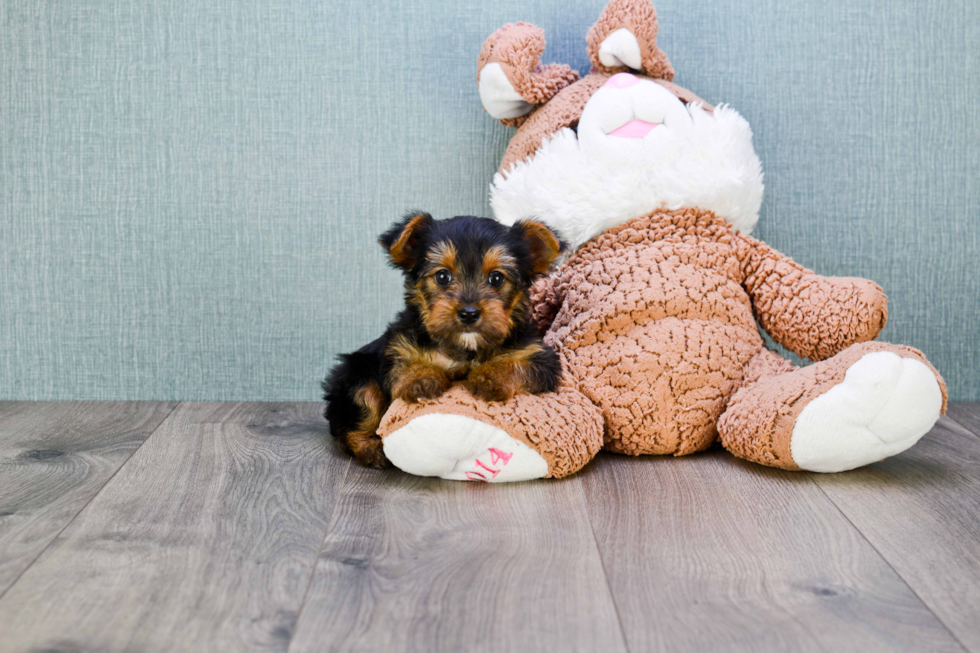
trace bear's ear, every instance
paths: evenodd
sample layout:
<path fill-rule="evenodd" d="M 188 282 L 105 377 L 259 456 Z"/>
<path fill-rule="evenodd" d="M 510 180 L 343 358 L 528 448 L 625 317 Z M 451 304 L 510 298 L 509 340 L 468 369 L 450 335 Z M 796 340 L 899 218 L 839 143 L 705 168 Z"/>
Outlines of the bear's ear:
<path fill-rule="evenodd" d="M 611 0 L 587 34 L 587 51 L 595 69 L 611 74 L 631 70 L 640 72 L 650 77 L 671 81 L 674 76 L 674 71 L 667 57 L 657 46 L 658 23 L 655 8 L 649 0 Z"/>
<path fill-rule="evenodd" d="M 481 101 L 486 111 L 506 125 L 519 126 L 536 105 L 542 104 L 580 77 L 566 64 L 550 64 L 542 66 L 539 60 L 545 46 L 544 31 L 535 26 L 525 23 L 507 24 L 498 30 L 485 41 L 478 57 L 478 84 Z"/>
<path fill-rule="evenodd" d="M 530 220 L 522 220 L 515 223 L 511 228 L 511 232 L 518 236 L 524 243 L 528 250 L 534 275 L 544 274 L 549 271 L 554 260 L 566 249 L 566 245 L 555 232 L 541 222 Z"/>
<path fill-rule="evenodd" d="M 434 221 L 430 214 L 418 211 L 407 214 L 401 221 L 394 224 L 390 229 L 380 236 L 379 242 L 388 252 L 390 261 L 393 266 L 407 271 L 413 269 L 417 263 L 423 251 L 423 241 L 425 233 L 430 229 Z"/>

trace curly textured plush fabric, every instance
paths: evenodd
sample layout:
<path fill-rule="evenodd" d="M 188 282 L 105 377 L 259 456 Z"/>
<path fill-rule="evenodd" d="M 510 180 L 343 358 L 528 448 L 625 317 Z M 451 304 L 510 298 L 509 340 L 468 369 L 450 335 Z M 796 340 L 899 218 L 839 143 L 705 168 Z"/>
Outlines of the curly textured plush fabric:
<path fill-rule="evenodd" d="M 409 404 L 397 399 L 387 411 L 377 433 L 385 437 L 406 425 L 411 419 L 433 413 L 450 413 L 472 418 L 500 428 L 538 452 L 548 464 L 548 478 L 559 478 L 578 471 L 593 458 L 602 446 L 602 420 L 598 410 L 588 398 L 567 385 L 560 388 L 557 392 L 540 395 L 520 394 L 507 403 L 489 403 L 471 396 L 459 383 L 437 400 L 424 401 L 420 404 Z"/>
<path fill-rule="evenodd" d="M 665 53 L 656 46 L 658 27 L 655 8 L 648 0 L 611 0 L 587 34 L 587 52 L 595 70 L 611 74 L 629 71 L 627 66 L 610 67 L 603 64 L 599 58 L 599 51 L 603 41 L 616 30 L 626 28 L 635 36 L 640 47 L 642 72 L 651 77 L 672 80 L 675 73 Z"/>
<path fill-rule="evenodd" d="M 628 454 L 686 454 L 707 448 L 716 438 L 716 423 L 732 393 L 741 385 L 746 365 L 763 347 L 749 298 L 741 285 L 743 278 L 736 239 L 725 222 L 707 211 L 688 209 L 643 216 L 606 232 L 586 244 L 567 261 L 554 285 L 554 296 L 561 305 L 545 338 L 568 360 L 568 375 L 579 380 L 580 390 L 602 408 L 605 419 L 605 448 Z"/>
<path fill-rule="evenodd" d="M 817 361 L 827 359 L 851 344 L 875 339 L 887 321 L 887 297 L 877 284 L 862 278 L 830 278 L 817 275 L 776 252 L 763 243 L 749 236 L 739 235 L 736 241 L 745 285 L 752 299 L 759 322 L 775 339 L 797 355 Z"/>
<path fill-rule="evenodd" d="M 864 279 L 821 277 L 748 235 L 733 234 L 725 222 L 708 211 L 693 209 L 657 212 L 609 230 L 575 252 L 557 275 L 536 286 L 538 320 L 555 314 L 545 338 L 567 361 L 567 375 L 578 380 L 580 390 L 602 408 L 605 421 L 605 449 L 622 453 L 683 455 L 707 448 L 718 437 L 718 420 L 725 414 L 723 444 L 738 456 L 787 469 L 796 469 L 788 450 L 796 414 L 812 399 L 842 380 L 848 368 L 867 352 L 888 351 L 929 364 L 923 355 L 912 348 L 876 343 L 853 345 L 876 338 L 887 320 L 886 297 L 878 285 Z M 763 347 L 756 320 L 780 343 L 802 356 L 820 360 L 845 352 L 829 361 L 799 370 Z M 778 427 L 762 427 L 774 415 L 784 416 Z M 744 386 L 737 401 L 730 403 L 731 395 Z M 940 381 L 945 409 L 946 386 Z"/>

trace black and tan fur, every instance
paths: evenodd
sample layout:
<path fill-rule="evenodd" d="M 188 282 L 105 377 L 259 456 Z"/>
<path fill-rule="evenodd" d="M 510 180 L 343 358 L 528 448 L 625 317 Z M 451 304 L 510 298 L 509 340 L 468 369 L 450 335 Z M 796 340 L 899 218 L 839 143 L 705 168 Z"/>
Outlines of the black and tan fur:
<path fill-rule="evenodd" d="M 529 319 L 528 290 L 535 277 L 548 271 L 564 245 L 546 225 L 532 221 L 520 222 L 509 228 L 487 218 L 463 216 L 437 222 L 428 214 L 419 212 L 408 215 L 379 238 L 393 265 L 404 273 L 406 305 L 381 337 L 353 353 L 344 355 L 323 383 L 327 405 L 325 413 L 332 433 L 360 463 L 381 468 L 387 464 L 376 428 L 394 397 L 411 402 L 438 397 L 457 381 L 464 382 L 471 394 L 489 401 L 504 401 L 521 392 L 538 393 L 556 389 L 561 368 L 556 354 L 541 341 Z"/>

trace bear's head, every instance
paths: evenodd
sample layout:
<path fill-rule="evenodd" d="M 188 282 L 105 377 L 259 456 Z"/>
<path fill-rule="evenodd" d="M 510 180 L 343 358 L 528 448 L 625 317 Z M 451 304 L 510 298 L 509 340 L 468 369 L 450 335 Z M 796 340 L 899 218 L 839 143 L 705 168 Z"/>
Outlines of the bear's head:
<path fill-rule="evenodd" d="M 761 165 L 753 148 L 751 128 L 737 112 L 726 106 L 713 107 L 673 82 L 674 69 L 656 43 L 658 25 L 654 6 L 647 0 L 611 0 L 587 35 L 587 50 L 593 66 L 589 74 L 582 78 L 567 65 L 538 63 L 545 46 L 543 30 L 527 23 L 507 24 L 486 40 L 478 58 L 479 95 L 486 111 L 506 125 L 517 127 L 491 187 L 491 204 L 496 218 L 507 225 L 528 218 L 538 219 L 561 232 L 574 249 L 605 230 L 661 208 L 672 210 L 694 206 L 713 211 L 737 229 L 748 233 L 757 221 L 763 190 Z"/>

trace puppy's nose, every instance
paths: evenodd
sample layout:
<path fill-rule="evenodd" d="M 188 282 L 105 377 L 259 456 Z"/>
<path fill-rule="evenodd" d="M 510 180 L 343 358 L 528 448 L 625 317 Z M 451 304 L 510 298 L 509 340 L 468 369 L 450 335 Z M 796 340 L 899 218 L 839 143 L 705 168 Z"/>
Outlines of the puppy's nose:
<path fill-rule="evenodd" d="M 473 306 L 466 306 L 458 310 L 457 314 L 460 321 L 464 324 L 473 324 L 480 318 L 480 310 Z"/>

